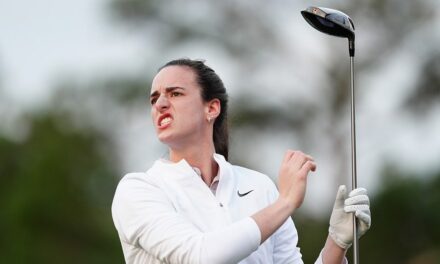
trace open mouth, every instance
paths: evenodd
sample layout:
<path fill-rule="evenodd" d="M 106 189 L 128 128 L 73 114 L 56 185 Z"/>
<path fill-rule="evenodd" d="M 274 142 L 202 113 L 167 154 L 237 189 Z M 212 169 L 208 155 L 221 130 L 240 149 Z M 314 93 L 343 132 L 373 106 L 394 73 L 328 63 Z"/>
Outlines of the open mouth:
<path fill-rule="evenodd" d="M 158 126 L 159 128 L 163 128 L 170 124 L 172 121 L 173 120 L 170 114 L 165 114 L 161 116 L 158 120 Z"/>

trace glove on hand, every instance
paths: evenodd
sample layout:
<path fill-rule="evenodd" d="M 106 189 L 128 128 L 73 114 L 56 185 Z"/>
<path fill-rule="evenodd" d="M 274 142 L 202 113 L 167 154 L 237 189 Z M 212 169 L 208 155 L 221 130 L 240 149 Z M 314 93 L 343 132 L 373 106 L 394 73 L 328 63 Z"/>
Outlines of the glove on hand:
<path fill-rule="evenodd" d="M 358 188 L 351 191 L 348 196 L 346 195 L 347 191 L 345 185 L 341 185 L 338 190 L 333 209 L 330 220 L 329 234 L 336 244 L 345 249 L 348 249 L 354 241 L 353 232 L 353 215 L 350 213 L 355 213 L 356 218 L 358 219 L 357 234 L 359 238 L 371 227 L 371 215 L 369 205 L 369 199 L 367 195 L 367 190 L 363 188 Z"/>

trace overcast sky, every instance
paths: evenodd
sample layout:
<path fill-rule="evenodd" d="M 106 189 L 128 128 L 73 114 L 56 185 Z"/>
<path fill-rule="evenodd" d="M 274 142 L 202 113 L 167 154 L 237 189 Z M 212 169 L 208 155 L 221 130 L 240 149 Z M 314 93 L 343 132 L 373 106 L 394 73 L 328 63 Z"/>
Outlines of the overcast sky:
<path fill-rule="evenodd" d="M 87 77 L 104 72 L 108 73 L 112 71 L 130 71 L 126 66 L 138 67 L 139 60 L 137 55 L 141 48 L 140 43 L 131 36 L 124 35 L 123 31 L 113 29 L 107 18 L 105 4 L 109 1 L 99 0 L 86 0 L 68 1 L 46 0 L 31 1 L 21 0 L 0 1 L 0 72 L 2 77 L 1 84 L 14 99 L 27 104 L 46 99 L 58 76 L 69 75 Z M 125 65 L 124 70 L 117 65 Z"/>

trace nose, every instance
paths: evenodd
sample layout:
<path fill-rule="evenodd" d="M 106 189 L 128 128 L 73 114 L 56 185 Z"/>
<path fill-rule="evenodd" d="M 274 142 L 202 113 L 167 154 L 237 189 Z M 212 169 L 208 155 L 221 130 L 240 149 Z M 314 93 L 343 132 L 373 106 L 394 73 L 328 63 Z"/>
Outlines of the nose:
<path fill-rule="evenodd" d="M 163 95 L 162 95 L 158 97 L 156 102 L 155 105 L 155 106 L 158 111 L 162 111 L 168 109 L 170 104 L 169 105 L 169 100 Z"/>

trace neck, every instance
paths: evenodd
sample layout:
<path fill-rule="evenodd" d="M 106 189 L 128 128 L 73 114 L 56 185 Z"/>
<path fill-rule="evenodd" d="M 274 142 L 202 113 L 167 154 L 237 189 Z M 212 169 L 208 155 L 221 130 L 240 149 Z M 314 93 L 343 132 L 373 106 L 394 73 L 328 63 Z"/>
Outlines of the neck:
<path fill-rule="evenodd" d="M 170 160 L 173 162 L 177 162 L 184 158 L 192 167 L 196 167 L 201 170 L 203 180 L 209 187 L 217 174 L 218 170 L 218 165 L 213 156 L 215 149 L 212 141 L 206 145 L 194 144 L 190 147 L 182 149 L 170 149 Z"/>

